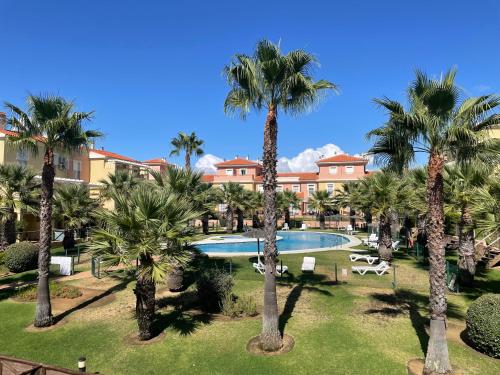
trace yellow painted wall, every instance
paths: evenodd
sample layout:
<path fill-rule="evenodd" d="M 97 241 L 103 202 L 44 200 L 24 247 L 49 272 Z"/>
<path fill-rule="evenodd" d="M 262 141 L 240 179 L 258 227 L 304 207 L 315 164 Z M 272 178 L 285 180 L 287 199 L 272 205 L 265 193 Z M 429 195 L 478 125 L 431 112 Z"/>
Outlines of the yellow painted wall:
<path fill-rule="evenodd" d="M 89 183 L 98 183 L 99 181 L 107 178 L 109 174 L 114 174 L 116 170 L 116 164 L 113 162 L 108 162 L 104 159 L 90 159 L 90 176 Z"/>

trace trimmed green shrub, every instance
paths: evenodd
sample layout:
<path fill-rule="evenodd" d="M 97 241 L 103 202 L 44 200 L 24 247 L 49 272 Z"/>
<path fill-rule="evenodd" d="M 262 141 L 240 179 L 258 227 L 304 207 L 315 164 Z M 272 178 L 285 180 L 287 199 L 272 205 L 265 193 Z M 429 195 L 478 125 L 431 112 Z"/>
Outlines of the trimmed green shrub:
<path fill-rule="evenodd" d="M 234 283 L 233 277 L 223 270 L 215 269 L 210 269 L 204 272 L 197 278 L 197 294 L 203 308 L 209 311 L 219 311 L 221 306 L 222 300 L 231 294 Z"/>
<path fill-rule="evenodd" d="M 233 318 L 238 317 L 249 317 L 257 315 L 256 304 L 252 296 L 237 297 L 231 294 L 224 297 L 221 302 L 221 311 L 223 315 Z"/>
<path fill-rule="evenodd" d="M 11 245 L 6 248 L 5 253 L 5 264 L 10 272 L 18 273 L 37 268 L 38 260 L 38 253 L 39 249 L 37 244 L 32 243 L 28 242 L 20 242 Z"/>
<path fill-rule="evenodd" d="M 494 358 L 500 358 L 500 294 L 485 294 L 474 301 L 468 309 L 466 318 L 467 332 L 468 337 L 472 344 L 480 351 Z"/>
<path fill-rule="evenodd" d="M 0 251 L 0 265 L 4 265 L 5 263 L 5 253 L 4 251 Z"/>
<path fill-rule="evenodd" d="M 60 298 L 73 299 L 82 296 L 82 293 L 80 289 L 72 285 L 58 283 L 56 282 L 50 282 L 50 294 L 51 298 Z M 37 296 L 37 285 L 33 284 L 21 288 L 15 293 L 14 298 L 26 302 L 31 302 L 36 300 Z"/>

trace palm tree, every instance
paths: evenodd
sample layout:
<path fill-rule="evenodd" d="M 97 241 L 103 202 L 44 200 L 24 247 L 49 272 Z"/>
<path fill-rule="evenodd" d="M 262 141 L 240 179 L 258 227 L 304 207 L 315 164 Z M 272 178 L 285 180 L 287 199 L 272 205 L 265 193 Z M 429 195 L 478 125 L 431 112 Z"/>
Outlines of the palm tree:
<path fill-rule="evenodd" d="M 475 248 L 475 239 L 474 235 L 475 223 L 472 211 L 473 200 L 475 199 L 477 190 L 487 184 L 488 177 L 492 171 L 479 163 L 469 163 L 461 165 L 445 166 L 445 208 L 452 216 L 458 216 L 458 231 L 459 241 L 458 250 L 459 258 L 458 263 L 460 279 L 460 283 L 465 286 L 472 286 L 476 269 Z"/>
<path fill-rule="evenodd" d="M 410 190 L 401 177 L 391 172 L 384 171 L 372 175 L 365 179 L 360 186 L 362 199 L 366 202 L 364 205 L 369 206 L 372 214 L 378 218 L 379 232 L 379 238 L 378 251 L 380 259 L 390 263 L 392 260 L 392 240 L 391 225 L 393 221 L 393 217 L 405 207 L 410 195 Z"/>
<path fill-rule="evenodd" d="M 355 191 L 356 186 L 356 182 L 348 182 L 342 184 L 342 188 L 334 195 L 333 199 L 335 207 L 340 208 L 349 208 L 350 225 L 354 228 L 355 226 L 355 211 L 354 206 L 355 208 L 356 202 L 352 199 L 354 198 L 353 194 Z"/>
<path fill-rule="evenodd" d="M 55 172 L 54 163 L 54 152 L 58 151 L 67 152 L 72 152 L 88 146 L 92 138 L 100 136 L 100 132 L 92 131 L 84 131 L 83 122 L 91 119 L 93 112 L 74 112 L 74 104 L 60 97 L 52 96 L 37 96 L 29 95 L 27 99 L 27 111 L 25 112 L 13 104 L 6 103 L 6 107 L 13 113 L 13 117 L 9 118 L 8 123 L 18 134 L 13 137 L 8 137 L 8 141 L 23 149 L 28 149 L 36 155 L 39 149 L 38 144 L 42 145 L 44 153 L 42 175 L 40 210 L 40 230 L 37 301 L 34 325 L 38 327 L 50 326 L 53 321 L 50 301 L 49 284 L 49 274 L 50 252 L 52 236 L 52 204 Z"/>
<path fill-rule="evenodd" d="M 202 224 L 202 230 L 205 235 L 209 235 L 209 218 L 211 214 L 215 211 L 215 205 L 221 201 L 220 190 L 207 183 L 201 183 L 196 190 L 194 197 L 195 205 L 200 212 L 202 212 L 201 220 Z"/>
<path fill-rule="evenodd" d="M 185 155 L 185 169 L 190 171 L 191 167 L 190 159 L 192 154 L 199 156 L 203 155 L 204 152 L 202 148 L 204 141 L 198 138 L 194 132 L 188 135 L 183 132 L 179 132 L 177 137 L 176 137 L 171 140 L 171 145 L 175 148 L 171 151 L 170 155 L 179 155 L 184 149 Z"/>
<path fill-rule="evenodd" d="M 300 199 L 294 191 L 286 190 L 277 195 L 277 204 L 279 209 L 283 211 L 284 215 L 284 221 L 290 226 L 290 208 L 295 209 L 299 208 L 300 204 Z"/>
<path fill-rule="evenodd" d="M 404 170 L 414 161 L 416 152 L 423 152 L 429 155 L 427 167 L 427 198 L 428 210 L 427 233 L 430 267 L 430 306 L 431 318 L 430 339 L 426 356 L 424 373 L 444 374 L 451 370 L 446 339 L 446 315 L 447 305 L 445 293 L 446 285 L 445 279 L 443 170 L 447 160 L 455 160 L 458 164 L 476 157 L 489 163 L 498 158 L 498 153 L 492 152 L 495 141 L 489 137 L 488 130 L 500 121 L 500 115 L 490 113 L 500 102 L 498 97 L 490 95 L 465 99 L 460 103 L 460 90 L 455 83 L 456 69 L 451 69 L 438 80 L 428 78 L 424 73 L 417 71 L 415 80 L 408 90 L 409 110 L 405 110 L 403 105 L 387 98 L 374 100 L 389 112 L 389 119 L 385 125 L 368 133 L 376 141 L 370 152 L 376 155 L 376 161 L 396 170 Z"/>
<path fill-rule="evenodd" d="M 325 190 L 320 190 L 313 193 L 308 203 L 309 207 L 316 211 L 319 215 L 320 229 L 325 229 L 325 212 L 334 209 L 334 204 L 332 198 L 329 193 Z"/>
<path fill-rule="evenodd" d="M 55 220 L 60 222 L 64 227 L 64 234 L 63 245 L 66 250 L 74 247 L 75 243 L 74 235 L 76 230 L 80 229 L 92 221 L 92 215 L 99 205 L 99 201 L 90 197 L 89 190 L 85 185 L 77 184 L 67 184 L 56 187 L 53 203 L 53 216 Z"/>
<path fill-rule="evenodd" d="M 248 200 L 247 203 L 248 209 L 251 213 L 252 219 L 252 227 L 255 228 L 259 228 L 262 226 L 261 225 L 258 213 L 262 208 L 263 206 L 263 197 L 262 193 L 257 191 L 252 191 L 254 192 L 249 192 Z"/>
<path fill-rule="evenodd" d="M 153 325 L 155 306 L 155 284 L 164 280 L 167 273 L 174 265 L 183 264 L 189 261 L 190 251 L 184 244 L 191 240 L 193 233 L 187 225 L 190 221 L 199 216 L 199 212 L 194 211 L 191 202 L 186 198 L 166 189 L 153 188 L 149 186 L 142 186 L 131 192 L 130 196 L 118 193 L 112 193 L 116 206 L 114 210 L 100 209 L 96 215 L 102 227 L 94 231 L 91 249 L 94 255 L 101 256 L 108 265 L 124 264 L 131 269 L 135 269 L 135 261 L 139 258 L 139 264 L 135 271 L 136 285 L 134 292 L 136 296 L 136 316 L 138 324 L 140 340 L 148 340 L 154 336 Z"/>
<path fill-rule="evenodd" d="M 321 92 L 331 89 L 336 90 L 336 85 L 324 80 L 313 81 L 312 71 L 316 61 L 314 56 L 302 50 L 294 50 L 285 55 L 280 50 L 280 46 L 266 40 L 258 41 L 253 57 L 238 53 L 224 71 L 230 88 L 224 104 L 226 114 L 232 114 L 238 111 L 243 118 L 252 109 L 259 111 L 263 109 L 267 111 L 267 115 L 264 128 L 263 163 L 264 215 L 265 247 L 264 251 L 265 265 L 265 282 L 263 323 L 260 338 L 263 349 L 269 351 L 276 351 L 283 345 L 279 329 L 279 319 L 276 292 L 276 257 L 277 253 L 276 242 L 276 178 L 278 114 L 280 110 L 292 114 L 299 114 L 307 111 L 318 102 Z"/>
<path fill-rule="evenodd" d="M 234 213 L 239 209 L 243 209 L 242 197 L 244 193 L 244 188 L 240 185 L 233 182 L 229 182 L 222 185 L 221 190 L 221 196 L 222 200 L 226 206 L 226 229 L 227 233 L 233 233 Z"/>
<path fill-rule="evenodd" d="M 109 173 L 107 178 L 99 181 L 103 186 L 101 192 L 101 196 L 105 198 L 109 199 L 117 193 L 122 194 L 129 194 L 139 185 L 141 181 L 133 174 L 128 171 L 124 170 L 119 170 L 114 173 Z"/>
<path fill-rule="evenodd" d="M 1 233 L 0 246 L 2 249 L 11 244 L 16 242 L 17 235 L 16 230 L 16 208 L 22 210 L 20 211 L 34 214 L 38 211 L 39 191 L 39 183 L 35 181 L 35 173 L 29 169 L 22 166 L 14 165 L 0 165 L 0 199 Z"/>

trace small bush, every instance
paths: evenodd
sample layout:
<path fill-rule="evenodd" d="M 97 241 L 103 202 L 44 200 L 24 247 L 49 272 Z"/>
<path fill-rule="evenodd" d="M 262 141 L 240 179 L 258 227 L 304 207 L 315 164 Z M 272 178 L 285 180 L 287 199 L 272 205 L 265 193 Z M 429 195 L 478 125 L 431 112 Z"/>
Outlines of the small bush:
<path fill-rule="evenodd" d="M 5 264 L 5 251 L 0 251 L 0 266 Z"/>
<path fill-rule="evenodd" d="M 219 310 L 223 299 L 230 295 L 234 284 L 233 277 L 224 271 L 217 269 L 211 269 L 202 273 L 197 280 L 197 293 L 202 307 L 209 311 L 215 311 Z"/>
<path fill-rule="evenodd" d="M 494 358 L 500 358 L 500 294 L 485 294 L 474 301 L 468 309 L 466 318 L 467 334 L 472 344 L 480 351 Z"/>
<path fill-rule="evenodd" d="M 51 282 L 50 285 L 50 294 L 51 298 L 60 298 L 73 299 L 82 296 L 82 293 L 80 289 L 74 286 L 66 284 Z M 37 287 L 36 283 L 31 285 L 27 286 L 20 289 L 15 293 L 14 297 L 19 300 L 27 302 L 31 302 L 36 300 L 37 296 Z"/>
<path fill-rule="evenodd" d="M 5 253 L 5 264 L 10 272 L 18 273 L 37 268 L 38 260 L 38 245 L 33 243 L 27 242 L 20 242 L 11 245 L 6 248 Z"/>
<path fill-rule="evenodd" d="M 221 302 L 221 311 L 224 315 L 232 318 L 239 317 L 249 317 L 257 315 L 256 304 L 252 296 L 236 297 L 232 294 L 224 297 Z"/>

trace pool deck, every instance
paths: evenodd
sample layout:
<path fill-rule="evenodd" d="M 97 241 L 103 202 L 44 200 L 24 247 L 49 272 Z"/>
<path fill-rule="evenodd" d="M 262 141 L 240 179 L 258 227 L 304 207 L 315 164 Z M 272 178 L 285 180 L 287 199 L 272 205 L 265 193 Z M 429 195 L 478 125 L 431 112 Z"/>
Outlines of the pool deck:
<path fill-rule="evenodd" d="M 363 252 L 363 250 L 356 249 L 352 249 L 352 247 L 359 245 L 363 242 L 356 237 L 351 235 L 345 234 L 322 232 L 310 231 L 306 231 L 306 233 L 312 233 L 323 234 L 336 235 L 341 236 L 349 240 L 349 242 L 344 244 L 333 247 L 325 248 L 317 248 L 294 250 L 287 250 L 279 251 L 280 254 L 296 254 L 322 252 L 336 250 L 358 252 Z M 245 256 L 254 256 L 257 254 L 257 250 L 252 252 L 210 252 L 204 253 L 210 257 L 222 257 Z M 208 243 L 215 243 L 213 242 L 208 242 L 202 241 Z M 298 231 L 291 231 L 294 232 L 300 232 Z"/>

